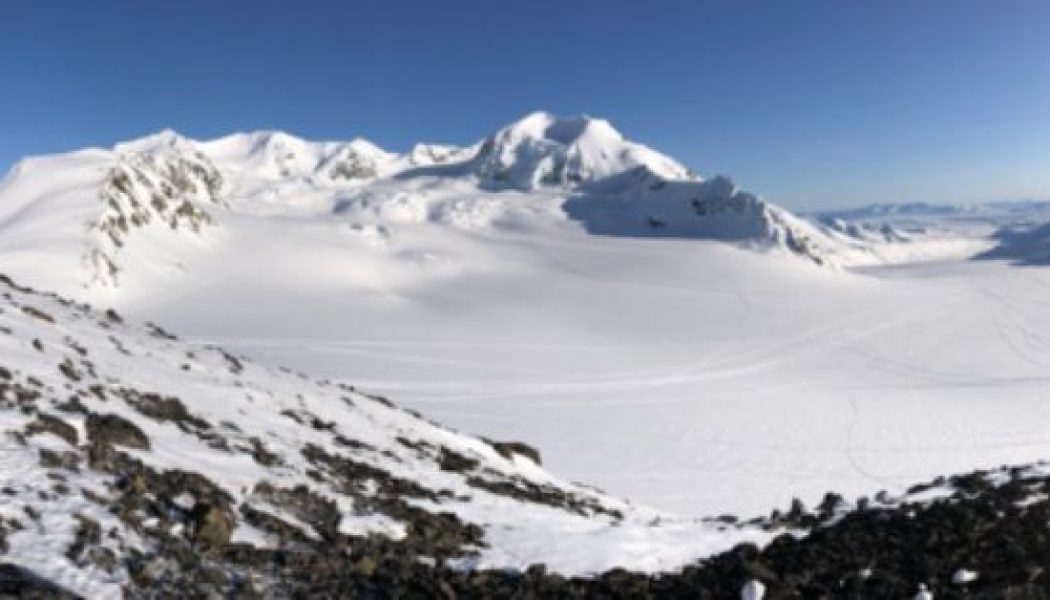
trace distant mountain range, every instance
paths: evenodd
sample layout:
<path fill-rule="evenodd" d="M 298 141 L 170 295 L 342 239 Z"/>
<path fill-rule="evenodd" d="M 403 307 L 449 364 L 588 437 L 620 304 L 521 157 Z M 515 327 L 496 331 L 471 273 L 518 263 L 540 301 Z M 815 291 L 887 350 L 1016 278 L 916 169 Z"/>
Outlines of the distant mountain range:
<path fill-rule="evenodd" d="M 1042 211 L 1050 211 L 1050 201 L 1040 200 L 1001 200 L 967 204 L 941 204 L 921 202 L 901 203 L 880 203 L 850 209 L 817 211 L 810 214 L 820 218 L 835 218 L 853 221 L 920 217 L 987 216 L 998 215 L 1027 214 Z"/>

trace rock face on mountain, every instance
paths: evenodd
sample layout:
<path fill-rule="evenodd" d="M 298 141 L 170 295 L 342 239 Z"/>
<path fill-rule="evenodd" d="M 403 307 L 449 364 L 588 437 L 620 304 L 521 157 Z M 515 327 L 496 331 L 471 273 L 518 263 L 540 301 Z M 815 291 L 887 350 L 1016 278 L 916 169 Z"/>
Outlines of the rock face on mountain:
<path fill-rule="evenodd" d="M 59 254 L 82 270 L 75 278 L 85 285 L 114 286 L 133 274 L 135 263 L 177 271 L 185 269 L 184 248 L 213 248 L 217 233 L 248 221 L 331 217 L 348 214 L 347 207 L 362 206 L 369 215 L 368 228 L 389 228 L 409 212 L 413 221 L 457 230 L 539 230 L 572 227 L 597 235 L 686 238 L 727 242 L 766 252 L 781 252 L 821 264 L 834 265 L 844 241 L 719 177 L 703 180 L 669 157 L 625 138 L 606 121 L 585 116 L 562 118 L 535 112 L 466 148 L 420 143 L 404 154 L 390 153 L 359 137 L 347 142 L 310 142 L 282 132 L 268 131 L 233 135 L 207 142 L 192 141 L 168 131 L 116 146 L 113 151 L 91 150 L 26 160 L 0 184 L 0 230 L 9 241 L 21 236 L 44 253 Z M 42 229 L 66 240 L 79 240 L 79 253 L 44 245 Z M 237 260 L 227 255 L 214 260 Z M 126 248 L 136 238 L 134 251 Z"/>
<path fill-rule="evenodd" d="M 593 186 L 585 193 L 572 197 L 565 205 L 566 214 L 582 223 L 593 234 L 647 237 L 670 237 L 725 241 L 761 251 L 778 250 L 822 264 L 834 264 L 837 242 L 810 223 L 739 188 L 727 177 L 717 177 L 703 181 L 693 179 L 677 180 L 664 179 L 645 167 L 639 167 L 622 175 L 604 180 Z"/>
<path fill-rule="evenodd" d="M 100 185 L 99 197 L 102 207 L 98 220 L 89 225 L 89 232 L 94 235 L 86 258 L 91 268 L 92 282 L 116 286 L 120 270 L 117 255 L 128 237 L 137 230 L 153 226 L 169 227 L 172 231 L 188 230 L 196 234 L 214 221 L 209 210 L 225 206 L 222 196 L 224 179 L 211 161 L 188 141 L 172 133 L 165 133 L 140 143 L 118 147 L 117 164 L 110 169 Z"/>

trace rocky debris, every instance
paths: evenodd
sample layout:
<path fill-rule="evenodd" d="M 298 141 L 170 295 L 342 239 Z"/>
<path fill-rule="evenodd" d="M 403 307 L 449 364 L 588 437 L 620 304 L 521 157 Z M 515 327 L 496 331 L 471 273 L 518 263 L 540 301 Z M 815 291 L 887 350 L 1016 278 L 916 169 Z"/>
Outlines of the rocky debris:
<path fill-rule="evenodd" d="M 27 305 L 20 307 L 24 313 L 32 317 L 53 325 L 55 321 L 53 316 L 35 307 Z"/>
<path fill-rule="evenodd" d="M 311 491 L 304 484 L 291 488 L 280 488 L 265 481 L 257 483 L 253 491 L 252 500 L 271 506 L 291 515 L 302 523 L 309 524 L 314 532 L 328 543 L 339 542 L 342 537 L 338 531 L 341 515 L 334 502 Z M 276 524 L 256 514 L 260 528 L 273 532 L 283 538 L 303 536 L 291 534 L 285 529 L 288 524 L 275 517 Z M 250 506 L 242 504 L 241 513 L 258 512 Z M 296 527 L 291 527 L 301 534 L 302 530 Z"/>
<path fill-rule="evenodd" d="M 0 310 L 0 316 L 30 330 L 23 340 L 10 341 L 30 360 L 0 368 L 0 409 L 14 424 L 7 433 L 13 448 L 26 452 L 36 487 L 6 481 L 0 493 L 13 510 L 0 517 L 0 552 L 7 552 L 17 532 L 45 531 L 56 518 L 53 501 L 75 498 L 57 552 L 67 568 L 89 574 L 104 572 L 123 583 L 127 597 L 381 597 L 738 598 L 748 589 L 764 598 L 912 598 L 920 588 L 936 598 L 1044 598 L 1050 596 L 1050 468 L 1046 465 L 961 474 L 916 486 L 899 499 L 884 493 L 855 503 L 830 493 L 811 510 L 799 500 L 767 517 L 745 520 L 727 514 L 710 521 L 722 528 L 759 527 L 784 533 L 765 546 L 741 545 L 672 573 L 647 574 L 615 569 L 589 577 L 563 577 L 538 564 L 522 571 L 467 568 L 488 542 L 484 525 L 453 514 L 454 504 L 494 494 L 522 501 L 513 510 L 547 506 L 624 526 L 619 514 L 582 489 L 530 478 L 531 463 L 519 470 L 473 441 L 458 446 L 446 429 L 433 436 L 405 410 L 382 438 L 377 431 L 353 432 L 371 443 L 345 437 L 360 422 L 318 409 L 294 389 L 271 405 L 274 413 L 288 407 L 281 431 L 252 431 L 250 421 L 237 425 L 235 413 L 210 413 L 206 404 L 133 389 L 106 363 L 121 359 L 105 337 L 124 328 L 111 327 L 96 340 L 82 335 L 79 341 L 16 308 Z M 138 338 L 124 337 L 139 358 L 173 351 L 178 360 L 159 363 L 166 370 L 184 360 L 194 361 L 191 376 L 228 381 L 237 367 L 228 360 L 196 361 L 200 348 L 173 348 L 175 337 L 154 325 Z M 189 450 L 260 475 L 224 479 L 226 466 L 211 472 L 207 460 L 188 470 L 162 468 L 146 434 L 172 425 L 193 437 L 166 430 Z M 15 565 L 0 565 L 0 596 L 71 597 L 69 593 Z M 79 324 L 98 325 L 103 315 L 56 299 L 71 312 L 36 296 L 73 334 Z M 488 442 L 496 452 L 515 463 L 541 460 L 538 451 L 520 442 Z M 358 410 L 377 420 L 390 401 L 342 398 L 335 392 L 331 406 Z M 247 393 L 246 410 L 263 406 L 259 399 L 274 391 L 244 385 L 220 397 L 233 405 Z M 51 353 L 67 347 L 76 378 L 57 373 Z M 34 330 L 47 342 L 46 353 L 38 356 L 24 349 Z M 431 480 L 413 479 L 420 468 L 432 469 Z M 359 530 L 358 516 L 381 525 Z M 85 359 L 90 348 L 101 376 Z M 221 445 L 230 455 L 210 452 Z"/>
<path fill-rule="evenodd" d="M 438 460 L 438 465 L 441 470 L 461 473 L 472 471 L 478 467 L 480 463 L 477 459 L 465 456 L 446 447 L 442 446 L 439 451 Z"/>
<path fill-rule="evenodd" d="M 366 483 L 371 482 L 377 489 L 376 496 L 384 496 L 394 498 L 424 498 L 439 503 L 442 497 L 452 497 L 452 493 L 445 490 L 435 491 L 426 488 L 414 481 L 394 476 L 384 469 L 344 456 L 331 454 L 315 444 L 306 444 L 302 450 L 302 454 L 315 465 L 322 468 L 335 480 L 342 483 L 344 492 L 356 495 L 364 493 Z"/>
<path fill-rule="evenodd" d="M 403 436 L 398 436 L 394 440 L 403 446 L 416 452 L 421 456 L 425 456 L 430 454 L 434 446 L 423 440 L 410 440 Z"/>
<path fill-rule="evenodd" d="M 239 358 L 221 348 L 215 348 L 228 364 L 230 373 L 236 375 L 241 374 L 244 370 L 244 364 Z"/>
<path fill-rule="evenodd" d="M 505 597 L 616 598 L 912 598 L 920 588 L 936 598 L 1047 598 L 1050 580 L 1044 563 L 1050 552 L 1050 507 L 1046 500 L 1017 508 L 1021 488 L 1031 491 L 1033 482 L 1041 489 L 1050 484 L 1049 478 L 989 488 L 975 495 L 962 493 L 927 504 L 907 503 L 852 512 L 802 538 L 784 534 L 764 549 L 745 544 L 674 573 L 650 575 L 615 569 L 590 578 L 567 578 L 549 572 L 540 564 L 524 571 L 457 570 L 440 563 L 430 564 L 383 552 L 380 546 L 369 546 L 369 552 L 355 560 L 341 559 L 347 570 L 338 580 L 330 562 L 337 559 L 332 555 L 308 558 L 299 551 L 282 551 L 284 561 L 326 566 L 309 572 L 280 571 L 282 590 L 337 590 L 346 597 L 449 597 L 500 598 Z M 980 578 L 966 577 L 965 585 L 959 585 L 959 564 L 980 565 Z M 276 554 L 265 557 L 265 561 L 277 561 Z"/>
<path fill-rule="evenodd" d="M 512 441 L 508 442 L 490 442 L 494 449 L 501 455 L 509 460 L 513 460 L 515 455 L 521 456 L 529 459 L 538 465 L 542 465 L 540 452 L 533 447 L 521 442 Z"/>
<path fill-rule="evenodd" d="M 189 432 L 211 429 L 211 425 L 203 419 L 190 413 L 180 399 L 173 397 L 163 397 L 153 393 L 143 393 L 127 388 L 121 388 L 115 393 L 139 412 L 148 417 L 161 422 L 173 422 L 184 431 Z"/>
<path fill-rule="evenodd" d="M 81 457 L 78 453 L 71 451 L 66 451 L 58 452 L 47 449 L 39 449 L 40 465 L 49 469 L 60 469 L 70 471 L 77 471 L 81 462 Z"/>
<path fill-rule="evenodd" d="M 104 446 L 116 445 L 130 448 L 148 450 L 150 446 L 149 439 L 137 425 L 115 414 L 104 414 L 90 413 L 87 418 L 85 424 L 88 438 L 93 445 Z"/>
<path fill-rule="evenodd" d="M 257 486 L 255 494 L 309 522 L 330 524 L 317 530 L 322 539 L 313 540 L 277 518 L 242 505 L 241 515 L 258 528 L 281 533 L 282 542 L 275 550 L 234 543 L 213 556 L 228 566 L 223 575 L 213 569 L 208 579 L 194 582 L 187 590 L 229 592 L 252 580 L 253 590 L 264 595 L 290 597 L 321 594 L 358 598 L 402 597 L 715 598 L 912 598 L 920 588 L 936 598 L 1046 598 L 1050 583 L 1044 560 L 1050 551 L 1050 507 L 1047 500 L 1018 504 L 1020 500 L 1050 488 L 1050 477 L 1027 478 L 1018 473 L 1010 482 L 973 493 L 958 490 L 930 503 L 905 502 L 850 512 L 827 522 L 816 512 L 806 514 L 821 525 L 804 537 L 783 534 L 763 550 L 747 543 L 673 573 L 651 575 L 616 569 L 588 578 L 559 576 L 538 565 L 523 571 L 454 569 L 445 563 L 440 545 L 416 546 L 417 540 L 440 536 L 440 532 L 423 533 L 425 526 L 401 543 L 380 537 L 346 538 L 337 533 L 335 508 L 304 489 L 279 489 L 268 484 Z M 980 577 L 959 576 L 961 563 L 980 568 Z M 957 478 L 964 486 L 988 477 L 979 474 Z M 155 589 L 153 582 L 139 589 Z M 420 559 L 437 556 L 437 562 Z"/>
<path fill-rule="evenodd" d="M 190 516 L 189 520 L 192 525 L 193 539 L 196 546 L 208 552 L 218 552 L 229 543 L 235 523 L 234 519 L 226 509 L 204 503 L 197 503 Z"/>
<path fill-rule="evenodd" d="M 59 364 L 58 369 L 64 376 L 74 382 L 82 380 L 82 374 L 77 369 L 73 363 L 68 357 Z"/>
<path fill-rule="evenodd" d="M 469 476 L 466 480 L 467 485 L 495 494 L 520 500 L 542 504 L 565 509 L 581 515 L 606 515 L 615 519 L 622 519 L 623 515 L 619 510 L 607 508 L 593 499 L 570 494 L 554 486 L 538 484 L 517 476 L 510 477 L 499 475 L 497 480 L 492 477 L 496 474 L 489 473 L 485 476 Z"/>
<path fill-rule="evenodd" d="M 110 510 L 139 534 L 168 547 L 180 546 L 183 552 L 193 551 L 209 556 L 222 552 L 229 543 L 236 522 L 231 495 L 200 473 L 178 470 L 158 472 L 126 454 L 107 446 L 110 453 L 105 462 L 95 461 L 95 466 L 117 477 L 114 486 L 116 497 Z M 127 563 L 129 570 L 145 577 L 148 573 Z"/>
<path fill-rule="evenodd" d="M 254 460 L 261 465 L 269 467 L 283 464 L 280 456 L 267 450 L 263 442 L 257 437 L 254 436 L 247 439 L 251 447 L 251 455 Z"/>
<path fill-rule="evenodd" d="M 80 560 L 87 549 L 99 546 L 102 540 L 101 528 L 98 522 L 91 518 L 81 514 L 77 514 L 73 516 L 79 524 L 75 534 L 74 542 L 69 546 L 66 552 L 66 556 L 70 559 L 76 561 Z"/>
<path fill-rule="evenodd" d="M 339 434 L 338 434 L 332 439 L 336 444 L 354 450 L 376 452 L 377 450 L 373 445 L 357 440 L 351 439 Z"/>
<path fill-rule="evenodd" d="M 162 328 L 162 327 L 152 322 L 146 322 L 145 326 L 148 330 L 149 334 L 157 338 L 169 341 L 178 341 L 178 337 Z"/>
<path fill-rule="evenodd" d="M 0 563 L 0 597 L 7 598 L 18 598 L 26 600 L 46 599 L 51 600 L 71 600 L 79 597 L 75 594 L 63 589 L 20 566 L 8 563 Z"/>
<path fill-rule="evenodd" d="M 43 412 L 39 412 L 35 420 L 25 427 L 25 435 L 30 436 L 43 432 L 51 433 L 61 438 L 72 446 L 77 446 L 79 435 L 76 428 L 57 417 Z"/>
<path fill-rule="evenodd" d="M 744 544 L 673 573 L 645 574 L 616 569 L 588 578 L 559 576 L 538 565 L 523 571 L 457 569 L 446 562 L 483 541 L 483 531 L 448 514 L 430 514 L 403 501 L 401 483 L 381 470 L 313 448 L 308 452 L 325 477 L 347 489 L 360 479 L 387 478 L 388 497 L 380 493 L 374 507 L 408 524 L 405 537 L 399 541 L 379 536 L 348 536 L 338 531 L 341 515 L 334 503 L 303 486 L 286 489 L 261 481 L 235 512 L 231 496 L 201 474 L 179 471 L 157 472 L 107 445 L 114 454 L 105 470 L 117 477 L 112 510 L 140 535 L 152 540 L 152 551 L 115 555 L 100 542 L 106 536 L 92 519 L 82 519 L 66 555 L 110 570 L 123 565 L 131 575 L 134 594 L 296 597 L 321 595 L 370 598 L 391 597 L 736 598 L 748 593 L 755 598 L 911 598 L 920 587 L 936 598 L 1046 598 L 1050 583 L 1045 563 L 1050 553 L 1050 477 L 1019 468 L 994 473 L 980 472 L 948 478 L 914 489 L 941 494 L 933 501 L 886 500 L 846 510 L 844 500 L 831 493 L 810 512 L 798 501 L 779 518 L 813 525 L 806 535 L 782 534 L 764 548 Z M 61 597 L 62 592 L 19 571 L 13 579 L 0 582 L 8 592 Z M 238 519 L 275 537 L 275 548 L 230 542 Z M 742 525 L 743 520 L 721 519 L 728 526 Z M 419 496 L 435 492 L 413 490 Z"/>

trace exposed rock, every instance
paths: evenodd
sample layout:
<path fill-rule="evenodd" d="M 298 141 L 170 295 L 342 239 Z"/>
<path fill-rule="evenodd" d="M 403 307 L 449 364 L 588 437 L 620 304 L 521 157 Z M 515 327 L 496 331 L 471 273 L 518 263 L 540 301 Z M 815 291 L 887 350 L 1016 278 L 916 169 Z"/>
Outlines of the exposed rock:
<path fill-rule="evenodd" d="M 26 427 L 26 435 L 31 436 L 40 433 L 46 432 L 51 433 L 61 438 L 71 445 L 76 446 L 78 442 L 78 430 L 61 419 L 46 413 L 40 412 L 35 420 Z"/>
<path fill-rule="evenodd" d="M 9 563 L 0 563 L 0 596 L 5 598 L 65 600 L 78 598 L 78 596 L 46 580 L 39 577 L 25 568 Z"/>
<path fill-rule="evenodd" d="M 438 459 L 439 466 L 442 470 L 462 473 L 473 470 L 478 467 L 479 463 L 477 459 L 471 458 L 458 453 L 446 447 L 442 446 L 440 449 Z"/>
<path fill-rule="evenodd" d="M 53 316 L 35 307 L 27 305 L 21 307 L 24 313 L 30 316 L 53 325 L 55 321 Z"/>
<path fill-rule="evenodd" d="M 538 465 L 542 465 L 540 452 L 533 447 L 521 442 L 512 441 L 508 442 L 492 442 L 491 444 L 496 451 L 509 460 L 512 460 L 515 455 L 521 456 L 529 459 Z"/>
<path fill-rule="evenodd" d="M 193 537 L 195 543 L 206 551 L 217 552 L 229 543 L 235 523 L 234 518 L 225 510 L 213 505 L 198 503 L 192 512 L 191 519 L 194 529 Z"/>
<path fill-rule="evenodd" d="M 80 455 L 72 451 L 57 452 L 49 449 L 39 449 L 40 463 L 43 467 L 51 469 L 62 469 L 70 471 L 77 471 L 82 460 Z"/>
<path fill-rule="evenodd" d="M 210 429 L 211 425 L 205 420 L 190 413 L 183 403 L 176 397 L 164 397 L 151 393 L 140 393 L 134 390 L 125 388 L 118 391 L 118 395 L 142 414 L 158 421 L 172 421 L 184 430 L 201 429 Z"/>
<path fill-rule="evenodd" d="M 88 415 L 85 424 L 88 437 L 92 444 L 107 446 L 111 445 L 124 446 L 129 448 L 149 450 L 150 446 L 149 439 L 138 426 L 120 416 L 113 414 L 101 414 L 93 413 Z"/>

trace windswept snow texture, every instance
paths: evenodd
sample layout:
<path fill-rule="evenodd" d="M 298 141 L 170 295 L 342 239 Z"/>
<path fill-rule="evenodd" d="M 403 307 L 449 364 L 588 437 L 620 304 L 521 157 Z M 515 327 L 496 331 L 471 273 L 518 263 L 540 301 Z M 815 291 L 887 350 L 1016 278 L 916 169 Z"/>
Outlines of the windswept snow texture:
<path fill-rule="evenodd" d="M 120 153 L 98 150 L 24 161 L 0 187 L 0 266 L 20 279 L 171 326 L 200 342 L 222 343 L 272 366 L 285 364 L 387 394 L 463 431 L 537 444 L 550 471 L 680 515 L 763 514 L 797 496 L 815 502 L 829 489 L 856 496 L 951 472 L 1044 458 L 1049 442 L 1050 322 L 1044 301 L 1050 274 L 1000 261 L 967 261 L 996 243 L 989 235 L 1006 220 L 1041 219 L 1038 206 L 1015 212 L 828 221 L 800 218 L 717 177 L 702 180 L 667 157 L 626 140 L 604 121 L 536 114 L 510 125 L 470 147 L 419 146 L 408 154 L 390 154 L 363 142 L 311 143 L 280 133 L 246 134 L 192 144 L 222 176 L 221 203 L 206 206 L 213 223 L 199 230 L 166 227 L 158 220 L 130 233 L 116 257 L 120 285 L 85 287 L 84 249 L 93 236 L 82 223 L 100 216 L 99 190 Z"/>

